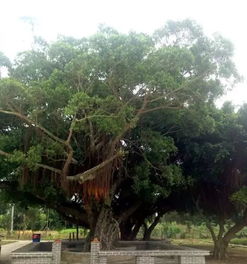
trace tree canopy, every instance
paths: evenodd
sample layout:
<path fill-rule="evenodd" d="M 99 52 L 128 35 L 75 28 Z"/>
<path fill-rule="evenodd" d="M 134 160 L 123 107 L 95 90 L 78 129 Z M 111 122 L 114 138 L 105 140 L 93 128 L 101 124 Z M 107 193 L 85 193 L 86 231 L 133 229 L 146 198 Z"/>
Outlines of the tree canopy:
<path fill-rule="evenodd" d="M 183 173 L 193 179 L 193 185 L 189 187 L 193 206 L 197 213 L 204 216 L 207 225 L 212 235 L 215 246 L 214 255 L 218 258 L 224 258 L 226 249 L 230 241 L 235 235 L 239 231 L 247 224 L 246 191 L 247 176 L 246 155 L 246 119 L 246 105 L 243 105 L 237 112 L 229 102 L 226 102 L 221 109 L 213 108 L 209 110 L 214 120 L 214 129 L 198 136 L 193 135 L 185 136 L 181 136 L 178 140 L 178 148 L 181 152 L 179 158 L 183 160 Z M 219 225 L 219 232 L 216 236 L 213 226 L 215 223 Z"/>
<path fill-rule="evenodd" d="M 205 130 L 214 129 L 214 120 L 206 111 L 207 107 L 214 105 L 214 101 L 222 95 L 224 91 L 240 79 L 232 61 L 233 45 L 221 36 L 207 37 L 196 23 L 189 20 L 178 22 L 171 21 L 151 35 L 133 32 L 122 34 L 111 28 L 102 26 L 96 34 L 88 38 L 78 39 L 63 37 L 50 44 L 37 37 L 33 50 L 20 53 L 12 65 L 4 64 L 9 70 L 9 76 L 0 80 L 0 169 L 1 184 L 18 196 L 23 194 L 38 203 L 43 203 L 55 209 L 66 218 L 90 228 L 93 234 L 102 237 L 105 231 L 112 233 L 109 226 L 116 230 L 115 221 L 120 225 L 137 212 L 142 202 L 151 202 L 149 215 L 156 211 L 163 198 L 168 197 L 173 188 L 188 184 L 181 170 L 181 164 L 174 159 L 177 147 L 172 135 L 177 128 L 200 135 Z M 105 230 L 102 226 L 104 221 L 108 221 Z"/>

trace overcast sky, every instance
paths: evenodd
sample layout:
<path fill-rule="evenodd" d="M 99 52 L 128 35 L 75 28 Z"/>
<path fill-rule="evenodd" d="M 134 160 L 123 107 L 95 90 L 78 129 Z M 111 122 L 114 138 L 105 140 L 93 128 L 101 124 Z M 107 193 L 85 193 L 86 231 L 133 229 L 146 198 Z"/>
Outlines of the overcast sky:
<path fill-rule="evenodd" d="M 115 28 L 122 32 L 127 32 L 131 30 L 150 33 L 165 24 L 166 20 L 178 20 L 189 18 L 196 20 L 204 29 L 207 34 L 219 33 L 232 41 L 235 47 L 235 55 L 234 59 L 240 73 L 247 79 L 247 0 L 134 0 L 37 0 L 0 0 L 1 15 L 0 16 L 0 50 L 13 59 L 16 53 L 29 48 L 32 40 L 32 35 L 30 26 L 23 21 L 22 17 L 33 17 L 35 22 L 35 34 L 39 35 L 50 41 L 55 40 L 59 34 L 80 37 L 92 34 L 96 32 L 98 25 L 103 23 Z M 247 102 L 247 82 L 245 81 L 231 92 L 224 98 L 232 101 L 237 105 Z"/>

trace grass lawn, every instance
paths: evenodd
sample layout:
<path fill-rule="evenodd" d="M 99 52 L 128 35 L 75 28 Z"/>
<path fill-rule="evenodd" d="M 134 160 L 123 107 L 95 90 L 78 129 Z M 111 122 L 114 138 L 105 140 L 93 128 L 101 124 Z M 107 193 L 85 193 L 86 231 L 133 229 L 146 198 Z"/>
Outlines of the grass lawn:
<path fill-rule="evenodd" d="M 226 260 L 222 261 L 217 261 L 213 259 L 209 256 L 207 259 L 206 264 L 246 264 L 247 262 L 247 248 L 234 246 L 235 247 L 230 246 L 228 250 L 228 256 Z M 182 245 L 196 248 L 201 249 L 212 251 L 213 247 L 213 245 L 212 241 L 205 239 L 202 240 L 198 239 L 174 239 L 173 238 L 172 243 L 178 245 Z"/>

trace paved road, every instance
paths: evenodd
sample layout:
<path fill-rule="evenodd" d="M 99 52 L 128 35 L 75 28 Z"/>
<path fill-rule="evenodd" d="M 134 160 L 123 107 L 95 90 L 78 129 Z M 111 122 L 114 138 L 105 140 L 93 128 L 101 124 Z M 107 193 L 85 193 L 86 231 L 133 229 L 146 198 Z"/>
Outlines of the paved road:
<path fill-rule="evenodd" d="M 27 241 L 18 241 L 13 243 L 7 244 L 2 246 L 0 260 L 0 264 L 6 264 L 10 263 L 10 260 L 9 256 L 11 252 L 17 249 L 26 245 L 32 242 L 29 240 Z"/>

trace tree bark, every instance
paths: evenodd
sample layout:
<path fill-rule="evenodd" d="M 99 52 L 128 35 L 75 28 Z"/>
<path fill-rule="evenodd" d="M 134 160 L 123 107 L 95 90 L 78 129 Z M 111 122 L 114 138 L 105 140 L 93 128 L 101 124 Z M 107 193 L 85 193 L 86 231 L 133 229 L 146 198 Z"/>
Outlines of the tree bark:
<path fill-rule="evenodd" d="M 216 259 L 221 260 L 226 258 L 227 248 L 229 243 L 224 239 L 224 222 L 225 221 L 221 220 L 219 222 L 219 231 L 217 237 L 214 230 L 210 223 L 207 223 L 206 225 L 209 230 L 212 237 L 213 243 L 214 241 L 213 257 Z"/>
<path fill-rule="evenodd" d="M 131 240 L 132 232 L 132 230 L 134 226 L 134 225 L 128 218 L 128 220 L 121 223 L 120 226 L 120 235 L 121 233 L 120 238 L 122 240 Z"/>
<path fill-rule="evenodd" d="M 86 244 L 90 243 L 91 239 L 97 238 L 101 243 L 102 248 L 105 249 L 112 249 L 113 245 L 113 244 L 119 237 L 120 230 L 119 229 L 119 224 L 115 218 L 113 217 L 112 208 L 104 205 L 102 205 L 102 206 L 99 213 L 93 213 L 93 210 L 90 210 L 89 214 L 90 214 L 89 220 L 90 224 L 90 232 L 86 240 Z M 85 245 L 85 248 L 88 248 L 88 245 Z"/>
<path fill-rule="evenodd" d="M 143 224 L 143 220 L 139 220 L 138 222 L 137 220 L 133 223 L 129 223 L 129 221 L 124 222 L 120 224 L 121 241 L 122 240 L 135 240 L 140 229 Z"/>
<path fill-rule="evenodd" d="M 211 225 L 208 222 L 206 225 L 210 232 L 214 243 L 214 246 L 213 255 L 215 259 L 222 260 L 226 258 L 227 256 L 227 251 L 230 241 L 236 234 L 238 232 L 246 225 L 246 211 L 243 218 L 243 219 L 238 222 L 235 223 L 229 230 L 225 232 L 224 227 L 224 221 L 220 221 L 219 226 L 219 232 L 217 236 L 216 235 Z"/>
<path fill-rule="evenodd" d="M 163 214 L 158 214 L 155 218 L 153 222 L 149 227 L 145 226 L 143 238 L 143 240 L 149 240 L 151 239 L 151 235 L 153 231 L 159 222 L 161 217 L 162 217 Z"/>
<path fill-rule="evenodd" d="M 216 259 L 221 260 L 225 259 L 227 254 L 228 242 L 223 238 L 220 239 L 214 242 L 213 258 L 214 257 Z"/>
<path fill-rule="evenodd" d="M 120 230 L 119 229 L 119 223 L 114 219 L 113 214 L 111 208 L 107 208 L 103 207 L 100 213 L 96 226 L 95 233 L 96 237 L 98 237 L 101 242 L 103 248 L 107 249 L 111 249 L 113 245 L 113 244 L 119 237 Z"/>

